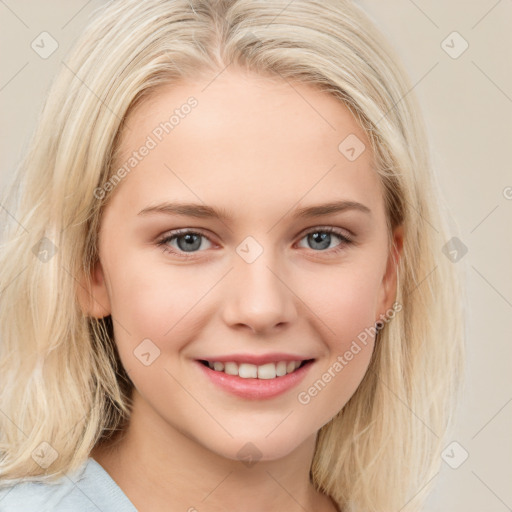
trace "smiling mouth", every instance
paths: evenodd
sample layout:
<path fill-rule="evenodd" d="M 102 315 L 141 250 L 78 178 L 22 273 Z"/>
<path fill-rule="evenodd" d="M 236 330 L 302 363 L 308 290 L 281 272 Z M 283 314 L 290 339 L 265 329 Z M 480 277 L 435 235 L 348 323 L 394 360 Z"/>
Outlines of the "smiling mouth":
<path fill-rule="evenodd" d="M 214 371 L 240 377 L 246 379 L 260 379 L 264 380 L 277 379 L 287 375 L 293 373 L 298 369 L 314 361 L 314 359 L 299 361 L 282 361 L 272 362 L 261 365 L 257 365 L 246 363 L 226 362 L 222 362 L 199 360 L 200 363 Z"/>

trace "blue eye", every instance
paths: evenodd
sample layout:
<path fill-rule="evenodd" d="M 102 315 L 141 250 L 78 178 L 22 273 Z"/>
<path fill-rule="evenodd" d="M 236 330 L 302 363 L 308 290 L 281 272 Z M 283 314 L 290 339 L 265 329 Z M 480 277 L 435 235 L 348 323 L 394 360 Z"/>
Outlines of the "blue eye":
<path fill-rule="evenodd" d="M 205 235 L 191 230 L 180 230 L 171 235 L 167 236 L 158 242 L 158 245 L 162 247 L 165 252 L 176 254 L 185 258 L 191 257 L 186 253 L 195 252 L 201 247 L 203 239 L 209 240 Z M 177 249 L 169 245 L 175 239 L 177 243 Z"/>
<path fill-rule="evenodd" d="M 316 228 L 307 232 L 303 239 L 307 239 L 308 242 L 312 244 L 313 248 L 320 250 L 314 252 L 337 252 L 353 242 L 352 239 L 347 236 L 337 229 L 330 227 L 324 228 Z M 331 251 L 326 251 L 329 247 L 334 236 L 342 241 Z"/>
<path fill-rule="evenodd" d="M 210 239 L 205 235 L 200 232 L 187 229 L 173 231 L 156 243 L 162 248 L 165 253 L 169 253 L 185 259 L 190 258 L 195 258 L 194 253 L 201 252 L 202 242 L 206 240 L 211 243 Z M 341 231 L 332 227 L 318 227 L 308 231 L 300 240 L 306 239 L 311 246 L 312 252 L 335 253 L 342 250 L 348 245 L 353 243 L 352 239 Z M 338 238 L 341 242 L 334 247 L 330 247 L 333 238 Z M 177 245 L 171 245 L 175 240 Z"/>

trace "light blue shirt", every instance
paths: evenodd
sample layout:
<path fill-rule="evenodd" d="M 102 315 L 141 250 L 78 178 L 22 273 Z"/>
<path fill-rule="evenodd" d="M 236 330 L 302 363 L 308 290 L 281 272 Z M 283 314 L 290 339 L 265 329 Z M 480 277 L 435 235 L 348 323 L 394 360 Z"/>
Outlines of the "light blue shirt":
<path fill-rule="evenodd" d="M 64 476 L 54 483 L 33 482 L 21 480 L 17 480 L 7 487 L 3 487 L 0 480 L 0 512 L 137 512 L 137 510 L 121 489 L 97 461 L 90 457 L 76 472 Z"/>

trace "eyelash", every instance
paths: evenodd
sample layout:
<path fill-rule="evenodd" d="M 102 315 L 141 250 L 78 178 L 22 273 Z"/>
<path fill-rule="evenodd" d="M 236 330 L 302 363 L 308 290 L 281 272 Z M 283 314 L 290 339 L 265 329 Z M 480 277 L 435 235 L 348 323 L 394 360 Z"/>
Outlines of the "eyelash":
<path fill-rule="evenodd" d="M 157 242 L 158 246 L 162 247 L 163 252 L 172 254 L 184 259 L 194 259 L 197 252 L 203 252 L 199 251 L 188 253 L 175 250 L 168 245 L 169 242 L 174 239 L 189 234 L 194 234 L 199 235 L 211 241 L 204 233 L 190 229 L 174 230 L 169 234 Z M 338 229 L 333 227 L 316 227 L 306 232 L 302 235 L 301 240 L 311 234 L 316 233 L 325 233 L 334 234 L 341 239 L 341 243 L 334 248 L 326 250 L 314 251 L 312 252 L 335 254 L 345 249 L 345 247 L 354 243 L 353 239 L 342 232 Z"/>

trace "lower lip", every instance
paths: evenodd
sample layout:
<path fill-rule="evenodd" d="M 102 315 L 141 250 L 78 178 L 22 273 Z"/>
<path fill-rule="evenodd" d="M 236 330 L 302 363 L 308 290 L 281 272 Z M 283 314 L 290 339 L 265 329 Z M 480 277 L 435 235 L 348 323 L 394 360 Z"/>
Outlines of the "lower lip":
<path fill-rule="evenodd" d="M 205 375 L 216 385 L 222 389 L 234 395 L 247 399 L 253 399 L 255 400 L 271 398 L 283 394 L 299 384 L 308 372 L 314 361 L 310 361 L 300 368 L 289 374 L 271 379 L 243 378 L 218 371 L 213 370 L 199 361 L 194 361 Z"/>

